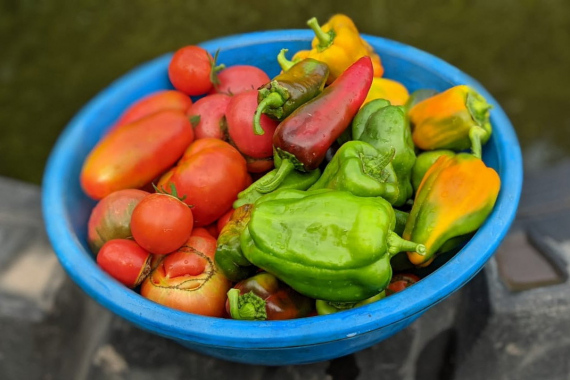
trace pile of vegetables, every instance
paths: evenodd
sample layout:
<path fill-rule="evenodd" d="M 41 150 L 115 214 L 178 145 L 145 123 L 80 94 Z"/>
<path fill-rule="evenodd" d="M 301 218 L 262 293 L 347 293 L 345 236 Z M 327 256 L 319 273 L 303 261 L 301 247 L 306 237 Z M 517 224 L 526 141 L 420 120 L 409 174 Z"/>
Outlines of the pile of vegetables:
<path fill-rule="evenodd" d="M 353 22 L 345 15 L 334 15 L 322 28 L 313 17 L 308 23 L 315 32 L 311 50 L 299 51 L 288 61 L 285 48 L 275 59 L 283 71 L 273 79 L 254 65 L 225 66 L 199 46 L 186 46 L 174 53 L 167 72 L 175 89 L 153 93 L 131 105 L 108 131 L 83 164 L 80 181 L 85 194 L 98 201 L 88 220 L 88 242 L 101 268 L 123 284 L 151 300 L 179 310 L 208 316 L 252 320 L 277 320 L 328 314 L 376 302 L 421 280 L 406 270 L 429 266 L 440 253 L 457 251 L 480 227 L 492 210 L 500 188 L 500 177 L 481 160 L 481 151 L 493 131 L 489 119 L 490 105 L 472 88 L 461 84 L 440 93 L 425 88 L 410 95 L 404 85 L 384 77 L 381 59 L 359 34 Z"/>

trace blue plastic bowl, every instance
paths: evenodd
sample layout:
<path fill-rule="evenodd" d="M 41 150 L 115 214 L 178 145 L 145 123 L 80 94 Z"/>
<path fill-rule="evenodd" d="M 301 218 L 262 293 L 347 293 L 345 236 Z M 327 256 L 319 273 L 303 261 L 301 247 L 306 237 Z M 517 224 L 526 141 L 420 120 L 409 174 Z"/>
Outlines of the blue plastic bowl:
<path fill-rule="evenodd" d="M 479 272 L 500 244 L 515 216 L 522 185 L 522 158 L 517 138 L 510 122 L 498 103 L 478 82 L 451 65 L 418 49 L 378 37 L 364 36 L 382 57 L 386 77 L 400 81 L 411 91 L 422 88 L 430 88 L 441 91 L 458 84 L 468 84 L 477 89 L 493 106 L 491 119 L 494 130 L 491 138 L 484 148 L 484 161 L 499 172 L 502 187 L 493 212 L 485 223 L 463 249 L 442 266 L 413 287 L 379 302 L 336 314 L 287 321 L 261 322 L 237 321 L 199 316 L 182 312 L 159 305 L 124 287 L 98 268 L 86 244 L 86 224 L 94 203 L 80 189 L 79 176 L 83 161 L 105 131 L 126 107 L 134 101 L 156 90 L 171 88 L 167 75 L 167 67 L 172 54 L 165 55 L 140 66 L 116 81 L 92 100 L 73 118 L 60 137 L 49 158 L 43 182 L 43 211 L 48 235 L 62 265 L 74 281 L 89 295 L 108 309 L 143 329 L 174 340 L 191 349 L 223 359 L 254 364 L 279 365 L 309 363 L 347 355 L 378 343 L 406 327 L 430 308 L 461 287 Z M 277 75 L 279 70 L 275 58 L 281 48 L 288 48 L 290 52 L 309 48 L 312 34 L 308 29 L 260 32 L 233 36 L 206 42 L 201 45 L 213 53 L 220 48 L 219 61 L 228 64 L 252 64 L 264 69 L 270 77 Z"/>

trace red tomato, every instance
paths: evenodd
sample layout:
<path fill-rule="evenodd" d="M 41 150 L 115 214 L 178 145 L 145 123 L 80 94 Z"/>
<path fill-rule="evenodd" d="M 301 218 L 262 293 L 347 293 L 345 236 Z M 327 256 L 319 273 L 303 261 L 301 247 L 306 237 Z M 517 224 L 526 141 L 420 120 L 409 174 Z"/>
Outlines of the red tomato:
<path fill-rule="evenodd" d="M 208 225 L 202 228 L 211 236 L 217 239 L 218 235 L 219 235 L 216 222 L 213 223 Z"/>
<path fill-rule="evenodd" d="M 417 282 L 421 280 L 419 277 L 413 274 L 405 273 L 395 274 L 392 278 L 386 290 L 386 295 L 390 295 L 401 291 L 411 286 Z"/>
<path fill-rule="evenodd" d="M 174 184 L 179 194 L 188 195 L 184 202 L 193 206 L 194 226 L 207 226 L 215 221 L 231 208 L 233 203 L 237 198 L 237 194 L 246 188 L 250 180 L 245 161 L 239 152 L 228 143 L 217 139 L 206 138 L 198 140 L 191 144 L 175 168 L 170 171 L 161 178 L 158 184 L 159 188 L 170 189 L 170 183 Z"/>
<path fill-rule="evenodd" d="M 196 139 L 209 138 L 207 137 L 216 138 L 222 140 L 227 140 L 227 128 L 223 119 L 225 115 L 227 107 L 232 97 L 224 94 L 213 94 L 204 97 L 198 100 L 188 109 L 187 114 L 193 126 Z"/>
<path fill-rule="evenodd" d="M 122 126 L 105 135 L 99 143 L 90 153 L 83 165 L 80 178 L 82 187 L 86 194 L 95 199 L 101 199 L 115 191 L 130 188 L 140 188 L 155 178 L 176 163 L 193 140 L 193 132 L 188 117 L 180 110 L 164 110 L 145 117 L 132 123 Z"/>
<path fill-rule="evenodd" d="M 221 231 L 223 228 L 229 221 L 234 211 L 233 207 L 220 218 L 218 219 L 217 224 L 217 230 L 218 236 L 221 232 Z"/>
<path fill-rule="evenodd" d="M 263 85 L 271 81 L 270 79 L 264 71 L 254 66 L 246 65 L 235 65 L 224 69 L 218 73 L 219 84 L 210 90 L 210 94 L 217 93 L 223 93 L 229 95 L 236 95 L 251 90 L 256 90 Z"/>
<path fill-rule="evenodd" d="M 176 89 L 188 95 L 194 96 L 206 94 L 213 86 L 211 78 L 213 59 L 211 55 L 204 49 L 198 46 L 186 46 L 176 51 L 172 58 L 168 68 L 168 74 L 171 82 Z"/>
<path fill-rule="evenodd" d="M 231 288 L 231 282 L 224 277 L 217 269 L 214 263 L 214 257 L 216 249 L 216 240 L 203 229 L 196 229 L 186 243 L 176 252 L 168 256 L 156 267 L 142 284 L 141 289 L 141 295 L 153 301 L 172 308 L 192 313 L 215 317 L 222 317 L 225 312 L 226 293 Z"/>
<path fill-rule="evenodd" d="M 156 112 L 168 109 L 173 109 L 185 112 L 192 106 L 192 100 L 185 94 L 181 92 L 173 90 L 162 90 L 149 95 L 137 101 L 133 104 L 125 111 L 123 113 L 112 128 L 131 123 L 144 117 Z"/>
<path fill-rule="evenodd" d="M 253 173 L 264 173 L 274 168 L 273 157 L 268 157 L 259 159 L 255 159 L 248 156 L 245 156 L 248 172 Z"/>
<path fill-rule="evenodd" d="M 97 203 L 91 212 L 88 224 L 88 243 L 93 253 L 97 254 L 103 244 L 112 239 L 123 239 L 132 236 L 130 228 L 130 223 L 132 212 L 137 204 L 150 193 L 135 189 L 126 189 L 114 192 L 107 196 Z"/>
<path fill-rule="evenodd" d="M 97 256 L 97 262 L 102 269 L 114 278 L 128 287 L 133 288 L 139 285 L 146 277 L 150 271 L 150 261 L 152 255 L 141 247 L 134 241 L 125 239 L 114 239 L 106 242 L 100 250 Z"/>
<path fill-rule="evenodd" d="M 255 159 L 273 157 L 273 135 L 276 128 L 277 128 L 278 122 L 262 114 L 260 122 L 262 127 L 265 132 L 263 135 L 255 135 L 253 127 L 253 116 L 257 106 L 257 91 L 251 90 L 233 97 L 228 105 L 226 112 L 226 118 L 230 137 L 240 152 Z"/>
<path fill-rule="evenodd" d="M 158 254 L 168 254 L 178 249 L 188 240 L 193 228 L 193 217 L 192 212 L 186 204 L 174 196 L 161 193 L 155 193 L 147 196 L 134 208 L 131 220 L 131 229 L 133 237 L 140 246 L 153 253 Z"/>

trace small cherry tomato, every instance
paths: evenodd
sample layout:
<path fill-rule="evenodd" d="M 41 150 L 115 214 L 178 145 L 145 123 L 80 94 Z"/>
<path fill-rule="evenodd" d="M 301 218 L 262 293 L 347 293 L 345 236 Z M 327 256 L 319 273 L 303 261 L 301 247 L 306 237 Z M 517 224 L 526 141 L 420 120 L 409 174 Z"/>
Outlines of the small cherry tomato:
<path fill-rule="evenodd" d="M 246 91 L 258 89 L 261 86 L 269 82 L 271 80 L 264 71 L 254 66 L 246 65 L 235 65 L 224 69 L 218 73 L 219 84 L 214 87 L 210 90 L 210 94 L 217 93 L 223 93 L 229 95 L 237 95 Z"/>
<path fill-rule="evenodd" d="M 173 56 L 168 68 L 168 75 L 173 86 L 178 90 L 188 95 L 194 96 L 206 94 L 213 86 L 215 79 L 215 73 L 220 67 L 215 67 L 214 58 L 204 49 L 198 46 L 186 46 L 176 51 Z"/>
<path fill-rule="evenodd" d="M 144 198 L 150 194 L 145 191 L 134 189 L 127 189 L 114 192 L 110 194 L 97 203 L 91 212 L 88 224 L 88 244 L 95 255 L 107 241 L 115 239 L 124 239 L 132 236 L 130 228 L 131 215 L 136 205 Z"/>
<path fill-rule="evenodd" d="M 227 140 L 227 127 L 224 118 L 226 112 L 227 106 L 231 100 L 230 96 L 223 94 L 213 94 L 204 97 L 198 100 L 188 109 L 187 114 L 191 122 L 194 129 L 194 134 L 196 139 L 209 138 L 216 138 L 222 140 Z"/>
<path fill-rule="evenodd" d="M 125 110 L 112 128 L 113 129 L 123 125 L 131 123 L 156 112 L 168 109 L 173 109 L 185 112 L 192 106 L 192 101 L 190 97 L 180 91 L 170 90 L 163 90 L 151 94 L 135 102 L 126 110 Z"/>
<path fill-rule="evenodd" d="M 223 276 L 217 269 L 214 263 L 214 257 L 216 249 L 216 240 L 212 237 L 202 228 L 196 228 L 187 242 L 175 252 L 165 257 L 156 267 L 141 285 L 141 295 L 153 301 L 172 308 L 188 312 L 207 316 L 220 317 L 224 315 L 225 309 L 226 293 L 231 286 L 230 281 Z"/>
<path fill-rule="evenodd" d="M 235 145 L 242 154 L 249 156 L 255 159 L 273 157 L 273 134 L 279 123 L 265 115 L 261 116 L 260 124 L 265 132 L 262 136 L 254 134 L 253 119 L 253 115 L 257 106 L 257 91 L 251 90 L 233 97 L 228 105 L 226 112 L 226 118 L 228 126 L 228 131 L 231 138 Z"/>
<path fill-rule="evenodd" d="M 149 195 L 142 200 L 133 210 L 131 221 L 131 229 L 133 237 L 137 243 L 150 252 L 157 254 L 168 254 L 180 248 L 188 239 L 191 234 L 193 227 L 193 216 L 189 206 L 178 198 L 175 189 L 173 189 L 173 195 L 159 192 Z"/>
<path fill-rule="evenodd" d="M 401 291 L 407 288 L 420 281 L 419 277 L 413 274 L 405 273 L 395 274 L 392 278 L 389 285 L 386 289 L 386 294 L 387 296 Z"/>
<path fill-rule="evenodd" d="M 150 263 L 152 255 L 147 251 L 138 245 L 135 241 L 124 239 L 114 239 L 106 242 L 99 251 L 96 261 L 103 270 L 120 282 L 130 288 L 138 286 L 146 277 L 150 271 Z"/>

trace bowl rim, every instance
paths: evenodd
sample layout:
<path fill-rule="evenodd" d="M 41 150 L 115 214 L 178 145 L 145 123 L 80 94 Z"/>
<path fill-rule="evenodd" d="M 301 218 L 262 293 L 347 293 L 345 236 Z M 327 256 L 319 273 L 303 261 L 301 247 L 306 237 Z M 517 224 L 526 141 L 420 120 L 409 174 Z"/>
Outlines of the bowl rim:
<path fill-rule="evenodd" d="M 172 53 L 166 54 L 138 66 L 116 80 L 87 103 L 70 121 L 58 139 L 47 162 L 42 185 L 42 207 L 47 233 L 58 259 L 73 281 L 100 304 L 122 317 L 142 328 L 168 338 L 210 346 L 251 349 L 274 349 L 313 345 L 350 338 L 392 325 L 418 315 L 447 297 L 460 288 L 479 272 L 498 247 L 514 219 L 522 187 L 522 155 L 515 132 L 507 116 L 495 99 L 477 81 L 445 61 L 417 48 L 384 38 L 362 34 L 364 38 L 394 57 L 412 61 L 439 76 L 444 72 L 446 80 L 454 83 L 471 85 L 484 96 L 493 107 L 491 119 L 494 130 L 492 137 L 502 149 L 497 155 L 497 165 L 501 174 L 501 190 L 492 213 L 484 224 L 462 250 L 445 264 L 417 284 L 380 302 L 335 314 L 283 321 L 239 321 L 195 315 L 168 308 L 153 302 L 126 288 L 98 268 L 90 253 L 85 250 L 78 238 L 72 232 L 71 222 L 65 212 L 64 198 L 66 191 L 65 174 L 74 158 L 66 147 L 74 144 L 74 139 L 108 100 L 119 96 L 122 90 L 160 67 L 166 67 Z M 309 41 L 313 36 L 310 30 L 293 29 L 253 32 L 219 38 L 198 44 L 210 51 L 230 49 L 262 43 L 281 41 Z M 74 268 L 86 268 L 81 276 Z"/>

